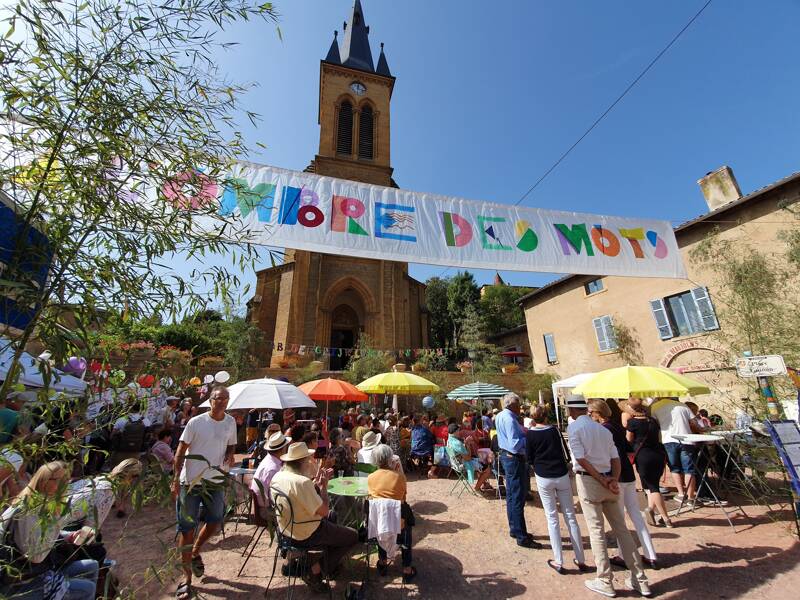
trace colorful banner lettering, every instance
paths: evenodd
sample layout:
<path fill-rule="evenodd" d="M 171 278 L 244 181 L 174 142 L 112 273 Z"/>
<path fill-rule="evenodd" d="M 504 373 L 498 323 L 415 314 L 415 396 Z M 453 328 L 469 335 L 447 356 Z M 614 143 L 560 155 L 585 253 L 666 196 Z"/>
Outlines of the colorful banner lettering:
<path fill-rule="evenodd" d="M 259 242 L 273 246 L 378 259 L 472 268 L 605 275 L 682 278 L 686 273 L 671 225 L 662 221 L 517 207 L 400 190 L 252 164 L 236 164 L 221 193 L 220 214 L 238 216 L 244 229 Z M 185 198 L 170 188 L 172 200 L 187 207 L 208 201 Z M 202 181 L 204 195 L 214 192 L 211 182 Z M 204 177 L 194 173 L 180 177 Z"/>

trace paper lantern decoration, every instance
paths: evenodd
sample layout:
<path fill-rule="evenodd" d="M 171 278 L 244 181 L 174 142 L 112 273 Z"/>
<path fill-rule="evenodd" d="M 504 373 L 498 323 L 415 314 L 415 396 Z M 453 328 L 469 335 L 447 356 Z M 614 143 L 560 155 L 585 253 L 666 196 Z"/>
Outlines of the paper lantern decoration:
<path fill-rule="evenodd" d="M 423 398 L 422 403 L 423 407 L 427 409 L 432 409 L 434 406 L 434 401 L 433 397 L 429 396 L 427 396 Z"/>
<path fill-rule="evenodd" d="M 214 376 L 213 376 L 209 374 L 204 376 L 203 381 L 204 384 L 210 384 L 214 382 Z"/>
<path fill-rule="evenodd" d="M 230 374 L 226 371 L 221 371 L 217 373 L 216 373 L 214 377 L 214 380 L 219 383 L 224 383 L 230 380 Z"/>
<path fill-rule="evenodd" d="M 196 377 L 192 377 L 189 381 L 189 385 L 194 386 L 199 386 L 203 383 L 199 377 L 195 376 Z"/>
<path fill-rule="evenodd" d="M 142 375 L 137 379 L 139 386 L 146 388 L 150 388 L 154 385 L 156 380 L 155 376 L 150 374 Z"/>

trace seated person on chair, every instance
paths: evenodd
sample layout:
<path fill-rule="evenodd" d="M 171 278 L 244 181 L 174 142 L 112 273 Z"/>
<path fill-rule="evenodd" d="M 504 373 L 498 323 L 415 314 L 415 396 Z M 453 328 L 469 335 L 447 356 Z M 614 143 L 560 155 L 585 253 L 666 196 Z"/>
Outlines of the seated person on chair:
<path fill-rule="evenodd" d="M 474 473 L 479 473 L 477 480 L 474 485 L 475 492 L 488 491 L 495 492 L 494 488 L 486 482 L 491 474 L 491 470 L 489 466 L 482 466 L 478 458 L 471 453 L 464 443 L 463 439 L 464 433 L 457 424 L 450 424 L 447 447 L 466 470 L 469 476 L 470 480 L 474 479 Z"/>
<path fill-rule="evenodd" d="M 330 513 L 327 488 L 330 473 L 312 460 L 314 453 L 302 442 L 291 444 L 283 458 L 284 466 L 272 479 L 270 493 L 275 506 L 279 529 L 296 547 L 327 551 L 327 576 L 335 572 L 340 562 L 358 542 L 358 533 L 353 529 L 337 525 L 328 519 Z M 308 586 L 316 592 L 328 591 L 329 586 L 323 579 L 322 566 L 317 561 L 303 577 Z M 274 492 L 282 492 L 288 499 L 289 507 L 285 498 Z"/>
<path fill-rule="evenodd" d="M 269 505 L 269 498 L 268 494 L 272 479 L 279 472 L 283 466 L 282 456 L 286 453 L 288 447 L 292 440 L 278 430 L 269 439 L 265 447 L 268 454 L 266 458 L 261 461 L 256 469 L 250 484 L 250 489 L 255 495 L 260 509 Z"/>
<path fill-rule="evenodd" d="M 338 428 L 334 428 L 329 433 L 329 442 L 330 446 L 328 454 L 325 459 L 326 467 L 333 469 L 334 474 L 342 473 L 346 477 L 353 476 L 354 471 L 353 468 L 354 465 L 350 448 L 345 445 L 343 430 Z"/>
<path fill-rule="evenodd" d="M 413 426 L 411 430 L 411 458 L 417 457 L 424 458 L 431 463 L 433 459 L 435 440 L 436 441 L 434 434 L 428 426 L 428 416 L 415 416 L 413 422 Z"/>
<path fill-rule="evenodd" d="M 379 445 L 372 454 L 379 469 L 368 476 L 367 483 L 370 498 L 380 498 L 397 500 L 401 501 L 401 531 L 398 539 L 401 549 L 403 572 L 403 583 L 408 583 L 416 576 L 417 570 L 412 564 L 412 534 L 411 530 L 414 523 L 414 518 L 410 508 L 406 501 L 407 483 L 405 476 L 401 473 L 396 472 L 392 466 L 392 462 L 395 457 L 390 447 L 386 445 Z M 382 575 L 386 574 L 389 561 L 385 550 L 379 544 L 378 551 L 379 559 L 377 565 L 378 572 Z"/>
<path fill-rule="evenodd" d="M 357 463 L 368 464 L 378 466 L 374 454 L 375 450 L 382 445 L 377 435 L 373 432 L 369 431 L 364 436 L 362 440 L 362 447 L 357 454 Z M 399 457 L 393 454 L 391 461 L 391 468 L 396 471 L 402 473 L 403 469 Z"/>

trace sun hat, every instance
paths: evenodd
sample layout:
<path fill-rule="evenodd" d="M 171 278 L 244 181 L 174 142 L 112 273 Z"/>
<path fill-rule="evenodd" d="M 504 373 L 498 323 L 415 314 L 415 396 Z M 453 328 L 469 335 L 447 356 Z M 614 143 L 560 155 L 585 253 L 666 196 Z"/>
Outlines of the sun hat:
<path fill-rule="evenodd" d="M 280 459 L 284 462 L 290 462 L 309 458 L 315 454 L 315 450 L 309 450 L 305 442 L 296 442 L 291 444 L 290 443 L 287 453 Z"/>
<path fill-rule="evenodd" d="M 588 408 L 585 398 L 581 395 L 573 394 L 569 394 L 567 398 L 566 403 L 567 408 Z"/>
<path fill-rule="evenodd" d="M 279 431 L 276 433 L 274 433 L 270 436 L 266 445 L 266 450 L 270 452 L 277 451 L 283 448 L 287 445 L 291 443 L 291 438 L 286 436 Z"/>
<path fill-rule="evenodd" d="M 366 450 L 371 449 L 379 445 L 379 441 L 378 434 L 373 431 L 368 431 L 363 435 L 362 440 L 362 449 Z"/>

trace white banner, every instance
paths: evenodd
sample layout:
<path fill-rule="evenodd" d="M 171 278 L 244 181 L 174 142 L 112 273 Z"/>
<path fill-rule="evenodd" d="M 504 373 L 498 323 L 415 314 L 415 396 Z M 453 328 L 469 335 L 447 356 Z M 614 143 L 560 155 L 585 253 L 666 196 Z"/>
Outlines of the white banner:
<path fill-rule="evenodd" d="M 264 166 L 243 163 L 236 166 L 222 191 L 220 214 L 237 216 L 255 243 L 327 253 L 397 261 L 470 268 L 582 274 L 682 278 L 686 273 L 671 225 L 667 221 L 603 216 L 583 213 L 524 208 L 390 188 Z"/>

